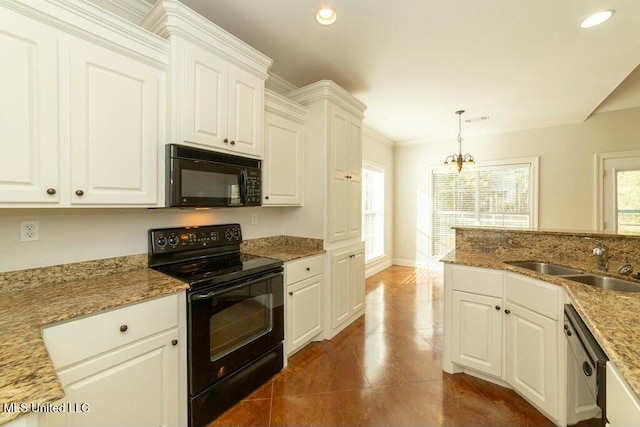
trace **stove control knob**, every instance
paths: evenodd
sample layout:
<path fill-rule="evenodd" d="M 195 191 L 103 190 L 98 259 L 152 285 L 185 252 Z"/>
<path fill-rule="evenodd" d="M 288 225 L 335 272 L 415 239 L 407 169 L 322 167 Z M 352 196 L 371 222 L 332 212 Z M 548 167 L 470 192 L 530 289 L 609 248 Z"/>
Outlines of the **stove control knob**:
<path fill-rule="evenodd" d="M 177 236 L 173 235 L 169 237 L 168 242 L 170 245 L 175 246 L 179 243 L 179 240 Z"/>
<path fill-rule="evenodd" d="M 165 237 L 162 237 L 158 238 L 156 243 L 158 247 L 165 247 L 167 243 L 167 239 Z"/>
<path fill-rule="evenodd" d="M 231 240 L 233 236 L 232 234 L 232 230 L 230 229 L 226 229 L 225 234 L 225 236 L 227 240 Z"/>
<path fill-rule="evenodd" d="M 240 229 L 237 227 L 233 229 L 233 234 L 236 239 L 239 239 L 240 237 Z"/>

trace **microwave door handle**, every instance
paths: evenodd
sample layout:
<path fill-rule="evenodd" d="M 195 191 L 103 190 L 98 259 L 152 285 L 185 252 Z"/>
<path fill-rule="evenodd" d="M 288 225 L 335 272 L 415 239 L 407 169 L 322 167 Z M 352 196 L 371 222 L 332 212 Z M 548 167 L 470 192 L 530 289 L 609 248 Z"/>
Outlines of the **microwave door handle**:
<path fill-rule="evenodd" d="M 240 173 L 240 195 L 241 205 L 245 205 L 247 201 L 247 174 L 246 170 L 242 169 Z"/>

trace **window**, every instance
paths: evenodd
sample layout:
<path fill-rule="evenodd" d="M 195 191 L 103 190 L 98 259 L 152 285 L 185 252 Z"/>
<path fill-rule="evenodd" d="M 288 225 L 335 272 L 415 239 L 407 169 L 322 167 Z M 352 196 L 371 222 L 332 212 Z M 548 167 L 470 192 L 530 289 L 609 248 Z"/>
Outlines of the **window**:
<path fill-rule="evenodd" d="M 617 171 L 616 183 L 617 199 L 617 232 L 629 234 L 640 234 L 640 170 L 630 170 L 626 171 Z"/>
<path fill-rule="evenodd" d="M 640 150 L 626 151 L 597 154 L 597 176 L 602 177 L 598 182 L 597 195 L 596 229 L 619 233 L 640 235 Z"/>
<path fill-rule="evenodd" d="M 365 263 L 384 255 L 384 190 L 385 182 L 383 169 L 369 164 L 364 164 L 362 172 L 362 236 L 365 243 Z"/>
<path fill-rule="evenodd" d="M 535 226 L 535 198 L 537 159 L 533 159 L 465 169 L 460 173 L 456 171 L 434 169 L 432 173 L 433 215 L 432 221 L 433 235 L 433 255 L 443 255 L 455 247 L 455 233 L 451 226 L 492 226 L 510 228 L 529 228 Z"/>

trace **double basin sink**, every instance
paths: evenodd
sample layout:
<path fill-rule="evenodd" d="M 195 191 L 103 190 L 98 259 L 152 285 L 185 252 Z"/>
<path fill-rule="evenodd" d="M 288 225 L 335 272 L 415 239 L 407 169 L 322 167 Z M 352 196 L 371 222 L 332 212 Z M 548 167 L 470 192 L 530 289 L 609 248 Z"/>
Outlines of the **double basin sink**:
<path fill-rule="evenodd" d="M 506 263 L 510 265 L 534 271 L 544 274 L 559 276 L 563 278 L 607 290 L 630 292 L 640 292 L 640 283 L 625 280 L 611 277 L 589 274 L 577 269 L 568 268 L 550 263 L 540 262 L 517 261 Z"/>

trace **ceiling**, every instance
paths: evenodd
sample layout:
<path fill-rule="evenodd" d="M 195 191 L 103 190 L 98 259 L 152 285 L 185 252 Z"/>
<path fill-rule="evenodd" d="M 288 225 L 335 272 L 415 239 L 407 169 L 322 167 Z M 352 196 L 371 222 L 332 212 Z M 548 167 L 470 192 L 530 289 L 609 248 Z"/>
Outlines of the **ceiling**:
<path fill-rule="evenodd" d="M 457 128 L 456 110 L 464 109 L 463 121 L 489 115 L 490 120 L 463 123 L 464 135 L 501 132 L 581 122 L 588 118 L 611 93 L 611 99 L 598 111 L 640 106 L 640 68 L 630 76 L 640 62 L 640 0 L 546 0 L 524 1 L 494 0 L 403 0 L 396 3 L 378 0 L 181 0 L 188 6 L 273 59 L 272 72 L 297 86 L 302 86 L 324 79 L 333 80 L 367 104 L 365 124 L 396 142 L 411 142 L 455 139 Z M 581 29 L 579 23 L 592 12 L 614 8 L 616 12 L 608 22 L 590 29 Z M 338 12 L 338 20 L 332 27 L 322 27 L 313 20 L 319 6 L 328 4 Z M 618 91 L 612 93 L 629 76 Z"/>

